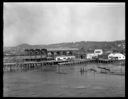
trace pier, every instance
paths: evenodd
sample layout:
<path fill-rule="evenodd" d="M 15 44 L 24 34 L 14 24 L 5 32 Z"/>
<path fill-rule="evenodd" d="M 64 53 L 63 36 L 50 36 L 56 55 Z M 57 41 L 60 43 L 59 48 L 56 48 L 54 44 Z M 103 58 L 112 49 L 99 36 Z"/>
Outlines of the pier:
<path fill-rule="evenodd" d="M 63 61 L 56 61 L 52 60 L 54 61 L 49 61 L 35 62 L 30 61 L 32 62 L 26 62 L 12 63 L 4 63 L 4 65 L 3 70 L 6 71 L 24 71 L 31 70 L 44 69 L 48 67 L 48 66 L 52 67 L 58 64 L 59 63 Z"/>
<path fill-rule="evenodd" d="M 8 63 L 4 63 L 4 67 L 3 68 L 4 71 L 22 71 L 35 70 L 42 69 L 40 70 L 45 70 L 49 68 L 49 69 L 56 68 L 56 66 L 67 66 L 76 65 L 83 64 L 96 63 L 111 64 L 125 64 L 125 61 L 123 60 L 115 60 L 99 59 L 98 60 L 96 59 L 89 60 L 85 59 L 75 59 L 77 60 L 67 61 L 58 61 L 52 60 L 48 61 L 32 62 L 33 61 L 27 62 L 22 62 Z"/>

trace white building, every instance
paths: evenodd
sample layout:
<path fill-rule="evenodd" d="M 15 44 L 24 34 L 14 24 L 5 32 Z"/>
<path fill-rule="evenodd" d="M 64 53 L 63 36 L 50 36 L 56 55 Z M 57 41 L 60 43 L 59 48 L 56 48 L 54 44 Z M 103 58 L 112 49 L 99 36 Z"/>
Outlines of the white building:
<path fill-rule="evenodd" d="M 103 54 L 103 50 L 101 49 L 95 49 L 94 52 L 95 55 L 102 55 Z"/>
<path fill-rule="evenodd" d="M 54 59 L 57 61 L 62 60 L 63 61 L 75 59 L 75 56 L 58 56 Z"/>
<path fill-rule="evenodd" d="M 124 55 L 120 53 L 112 53 L 108 55 L 108 59 L 114 59 L 121 60 L 125 60 L 125 55 Z"/>
<path fill-rule="evenodd" d="M 93 53 L 88 53 L 86 57 L 88 59 L 93 59 L 93 57 L 97 57 L 97 55 Z"/>

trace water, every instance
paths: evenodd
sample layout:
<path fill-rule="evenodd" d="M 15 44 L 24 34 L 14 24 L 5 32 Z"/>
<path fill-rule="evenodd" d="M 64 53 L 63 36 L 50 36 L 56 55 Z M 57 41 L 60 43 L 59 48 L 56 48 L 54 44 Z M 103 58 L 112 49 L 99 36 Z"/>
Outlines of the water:
<path fill-rule="evenodd" d="M 72 66 L 66 67 L 64 66 L 60 67 L 60 69 L 61 73 L 57 73 L 57 71 L 49 71 L 45 72 L 41 71 L 34 71 L 20 72 L 4 73 L 4 96 L 7 97 L 124 97 L 125 95 L 125 76 L 113 75 L 96 73 L 94 72 L 87 72 L 81 73 L 80 70 L 81 68 L 85 68 L 87 66 L 85 65 L 81 65 L 77 66 Z M 90 66 L 95 66 L 94 64 L 90 64 Z"/>

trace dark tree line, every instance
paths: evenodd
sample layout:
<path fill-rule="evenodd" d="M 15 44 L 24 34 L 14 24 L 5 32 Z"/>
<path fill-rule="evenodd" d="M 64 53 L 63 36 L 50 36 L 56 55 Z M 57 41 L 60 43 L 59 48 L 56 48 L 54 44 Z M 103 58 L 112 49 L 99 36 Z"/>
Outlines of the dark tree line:
<path fill-rule="evenodd" d="M 29 56 L 34 55 L 47 55 L 47 49 L 25 49 L 25 55 L 31 55 Z"/>

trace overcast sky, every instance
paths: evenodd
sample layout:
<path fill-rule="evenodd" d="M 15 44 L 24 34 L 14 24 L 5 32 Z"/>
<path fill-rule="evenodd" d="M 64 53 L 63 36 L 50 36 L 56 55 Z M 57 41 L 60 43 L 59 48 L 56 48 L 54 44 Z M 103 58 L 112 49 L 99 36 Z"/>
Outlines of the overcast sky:
<path fill-rule="evenodd" d="M 4 3 L 4 36 L 3 38 L 4 42 L 4 46 L 15 46 L 23 43 L 34 44 L 32 45 L 39 44 L 45 44 L 60 43 L 65 42 L 86 41 L 96 41 L 125 40 L 125 3 Z"/>

